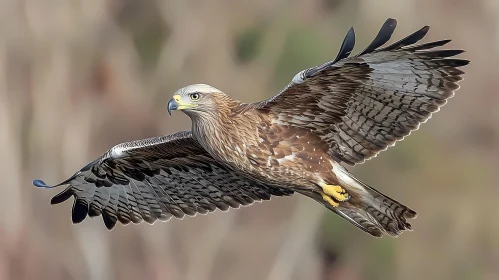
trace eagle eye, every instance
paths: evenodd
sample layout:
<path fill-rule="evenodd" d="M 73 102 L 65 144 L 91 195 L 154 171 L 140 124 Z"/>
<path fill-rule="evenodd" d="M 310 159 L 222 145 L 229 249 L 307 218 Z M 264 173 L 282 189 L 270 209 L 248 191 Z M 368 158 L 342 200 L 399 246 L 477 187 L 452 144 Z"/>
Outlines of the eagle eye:
<path fill-rule="evenodd" d="M 200 98 L 200 94 L 196 92 L 194 93 L 189 94 L 189 96 L 191 100 L 198 100 Z"/>

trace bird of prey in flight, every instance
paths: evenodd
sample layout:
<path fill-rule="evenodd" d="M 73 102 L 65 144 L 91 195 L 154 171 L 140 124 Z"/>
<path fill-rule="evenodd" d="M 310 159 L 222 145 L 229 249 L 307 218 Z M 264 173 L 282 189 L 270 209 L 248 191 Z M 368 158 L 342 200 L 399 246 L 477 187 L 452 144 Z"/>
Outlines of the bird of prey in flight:
<path fill-rule="evenodd" d="M 249 104 L 240 102 L 214 87 L 204 84 L 189 85 L 177 91 L 167 105 L 168 112 L 180 109 L 192 119 L 192 130 L 169 135 L 124 143 L 117 145 L 61 183 L 50 187 L 40 180 L 33 181 L 35 186 L 48 188 L 69 185 L 52 199 L 51 204 L 58 204 L 74 196 L 72 219 L 75 224 L 83 221 L 87 215 L 92 217 L 101 215 L 107 228 L 112 229 L 118 221 L 123 224 L 144 222 L 166 221 L 173 217 L 179 218 L 247 205 L 276 196 L 287 196 L 298 193 L 313 199 L 367 233 L 377 237 L 385 235 L 396 236 L 412 227 L 407 220 L 416 217 L 416 212 L 362 182 L 351 174 L 344 166 L 362 163 L 401 140 L 426 121 L 453 96 L 464 73 L 459 67 L 467 65 L 469 61 L 450 57 L 462 54 L 463 50 L 435 50 L 451 41 L 444 40 L 414 45 L 428 33 L 428 25 L 391 45 L 383 47 L 391 37 L 397 23 L 395 19 L 388 19 L 370 45 L 357 55 L 350 56 L 356 42 L 353 27 L 349 30 L 335 59 L 322 65 L 300 71 L 281 92 L 269 99 Z"/>

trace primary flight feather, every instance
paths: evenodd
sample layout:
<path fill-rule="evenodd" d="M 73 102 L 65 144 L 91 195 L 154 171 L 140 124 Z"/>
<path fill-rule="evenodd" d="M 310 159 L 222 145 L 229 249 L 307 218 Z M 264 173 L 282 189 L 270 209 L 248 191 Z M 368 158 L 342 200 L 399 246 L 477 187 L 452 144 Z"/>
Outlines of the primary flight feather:
<path fill-rule="evenodd" d="M 278 196 L 287 196 L 297 192 L 315 200 L 369 234 L 379 237 L 385 234 L 396 236 L 411 227 L 407 220 L 416 216 L 416 212 L 370 187 L 356 178 L 344 168 L 342 164 L 355 165 L 373 157 L 415 130 L 452 97 L 464 72 L 457 68 L 469 64 L 467 60 L 450 58 L 463 52 L 459 50 L 433 50 L 451 41 L 447 40 L 415 45 L 430 30 L 427 26 L 391 45 L 381 48 L 390 38 L 396 26 L 395 19 L 388 19 L 370 45 L 358 55 L 349 57 L 355 43 L 355 34 L 353 28 L 347 33 L 336 59 L 323 65 L 304 70 L 297 74 L 289 85 L 277 95 L 267 100 L 250 104 L 241 103 L 216 88 L 203 84 L 191 85 L 178 90 L 168 104 L 168 111 L 181 110 L 192 119 L 192 130 L 159 137 L 119 144 L 60 184 L 53 186 L 47 186 L 43 181 L 35 180 L 34 185 L 39 187 L 69 186 L 51 200 L 52 204 L 60 203 L 71 197 L 75 197 L 72 214 L 73 223 L 79 223 L 87 216 L 102 216 L 106 226 L 111 230 L 119 220 L 122 224 L 162 221 L 200 213 L 204 214 L 218 209 L 225 210 Z"/>

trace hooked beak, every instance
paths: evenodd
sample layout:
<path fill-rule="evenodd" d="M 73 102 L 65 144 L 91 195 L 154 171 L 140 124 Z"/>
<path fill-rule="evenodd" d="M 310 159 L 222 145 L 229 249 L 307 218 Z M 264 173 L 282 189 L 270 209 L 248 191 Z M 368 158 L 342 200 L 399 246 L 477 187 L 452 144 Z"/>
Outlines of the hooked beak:
<path fill-rule="evenodd" d="M 179 106 L 179 103 L 174 99 L 176 98 L 172 98 L 168 103 L 167 110 L 170 116 L 171 116 L 171 111 L 173 110 L 177 110 Z"/>

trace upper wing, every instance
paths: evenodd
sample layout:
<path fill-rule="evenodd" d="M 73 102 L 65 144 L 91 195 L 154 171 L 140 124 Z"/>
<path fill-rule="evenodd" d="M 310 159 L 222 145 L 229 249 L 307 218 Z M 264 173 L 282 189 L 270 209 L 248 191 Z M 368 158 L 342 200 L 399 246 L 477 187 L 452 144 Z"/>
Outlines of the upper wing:
<path fill-rule="evenodd" d="M 447 58 L 460 54 L 463 50 L 433 50 L 433 48 L 447 44 L 451 40 L 445 40 L 413 46 L 428 33 L 428 26 L 389 46 L 378 49 L 389 40 L 396 26 L 395 19 L 388 19 L 372 43 L 358 55 L 348 58 L 354 46 L 355 38 L 353 27 L 348 33 L 335 60 L 319 66 L 301 71 L 281 93 L 267 100 L 254 104 L 257 109 L 270 113 L 278 124 L 309 128 L 329 145 L 329 153 L 333 158 L 351 165 L 361 163 L 402 139 L 428 119 L 443 106 L 459 87 L 457 83 L 464 72 L 457 68 L 466 65 L 470 61 Z"/>
<path fill-rule="evenodd" d="M 255 201 L 268 200 L 273 195 L 280 196 L 293 194 L 290 190 L 275 188 L 251 181 L 217 163 L 191 136 L 191 132 L 179 132 L 171 135 L 119 144 L 60 184 L 53 186 L 70 185 L 66 189 L 52 198 L 51 203 L 58 204 L 73 196 L 75 197 L 72 213 L 73 223 L 80 223 L 87 215 L 91 217 L 101 215 L 108 229 L 113 228 L 118 220 L 123 224 L 138 223 L 143 220 L 151 224 L 157 220 L 166 221 L 173 217 L 182 218 L 186 214 L 191 216 L 197 213 L 205 214 L 216 209 L 226 210 L 230 207 L 237 208 L 241 205 L 249 205 Z M 49 187 L 43 181 L 35 180 L 34 185 L 40 187 Z"/>

